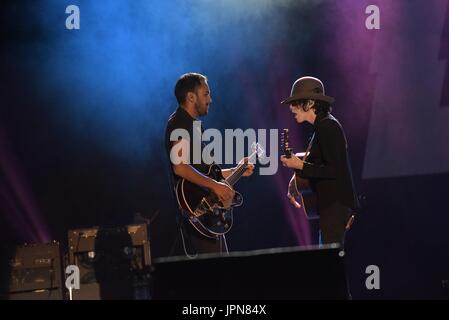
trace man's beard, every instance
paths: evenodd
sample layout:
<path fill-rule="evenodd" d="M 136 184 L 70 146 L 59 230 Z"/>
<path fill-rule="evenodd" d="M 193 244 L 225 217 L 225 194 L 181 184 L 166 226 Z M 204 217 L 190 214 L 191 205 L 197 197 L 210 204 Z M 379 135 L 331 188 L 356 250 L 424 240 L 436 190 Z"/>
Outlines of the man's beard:
<path fill-rule="evenodd" d="M 207 106 L 203 109 L 200 104 L 196 103 L 195 105 L 195 109 L 197 113 L 199 116 L 203 116 L 207 114 Z"/>

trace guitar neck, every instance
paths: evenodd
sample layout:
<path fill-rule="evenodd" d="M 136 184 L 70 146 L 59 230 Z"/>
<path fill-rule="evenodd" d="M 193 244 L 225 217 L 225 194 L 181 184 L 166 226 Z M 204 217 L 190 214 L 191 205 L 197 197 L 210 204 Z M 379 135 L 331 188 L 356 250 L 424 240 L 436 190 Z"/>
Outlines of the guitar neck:
<path fill-rule="evenodd" d="M 246 169 L 248 165 L 248 163 L 243 163 L 240 163 L 232 173 L 225 179 L 227 183 L 231 186 L 233 186 L 242 176 Z M 249 157 L 248 161 L 250 161 L 257 153 L 258 152 L 253 152 Z"/>

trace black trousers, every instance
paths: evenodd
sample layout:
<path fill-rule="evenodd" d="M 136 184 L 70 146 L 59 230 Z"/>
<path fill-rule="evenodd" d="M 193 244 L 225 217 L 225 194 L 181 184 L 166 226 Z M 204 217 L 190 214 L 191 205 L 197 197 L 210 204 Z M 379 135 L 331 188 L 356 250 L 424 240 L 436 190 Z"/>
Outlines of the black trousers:
<path fill-rule="evenodd" d="M 320 210 L 320 221 L 319 221 L 321 236 L 321 240 L 323 244 L 337 243 L 344 244 L 344 240 L 346 229 L 346 225 L 350 218 L 352 214 L 352 210 L 338 202 L 336 202 L 325 208 Z"/>
<path fill-rule="evenodd" d="M 179 222 L 179 230 L 181 238 L 181 244 L 183 247 L 184 253 L 189 257 L 193 257 L 198 254 L 211 253 L 222 253 L 227 254 L 228 251 L 225 236 L 218 236 L 215 238 L 210 238 L 203 235 L 199 232 L 185 219 L 181 218 Z"/>

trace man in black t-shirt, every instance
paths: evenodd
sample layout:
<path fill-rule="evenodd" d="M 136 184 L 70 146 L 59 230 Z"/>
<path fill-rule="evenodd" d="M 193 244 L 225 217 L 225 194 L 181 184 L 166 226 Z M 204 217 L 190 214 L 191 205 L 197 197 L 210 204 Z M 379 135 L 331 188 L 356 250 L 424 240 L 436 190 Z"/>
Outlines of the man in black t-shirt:
<path fill-rule="evenodd" d="M 207 115 L 212 100 L 206 76 L 196 73 L 188 73 L 181 76 L 178 80 L 175 87 L 175 95 L 179 105 L 175 112 L 169 117 L 166 128 L 165 135 L 165 146 L 167 155 L 170 161 L 169 167 L 173 192 L 177 182 L 182 178 L 202 187 L 207 188 L 214 192 L 220 200 L 225 201 L 231 199 L 234 195 L 233 189 L 226 184 L 215 180 L 205 175 L 208 171 L 209 166 L 202 160 L 202 151 L 204 144 L 201 140 L 202 127 L 194 125 L 194 121 L 198 120 L 199 117 Z M 227 252 L 227 247 L 224 235 L 213 238 L 209 238 L 201 234 L 195 229 L 190 224 L 185 218 L 179 217 L 180 234 L 184 251 L 186 255 L 190 257 L 194 256 L 198 253 L 218 253 Z M 169 139 L 175 129 L 183 129 L 188 132 L 188 137 L 179 136 L 174 139 Z M 172 148 L 179 143 L 184 144 L 187 148 L 179 148 L 179 154 L 172 154 Z M 242 176 L 248 176 L 252 174 L 254 166 L 250 163 Z M 228 177 L 234 169 L 222 169 L 222 173 L 224 178 Z M 190 150 L 190 155 L 182 154 L 181 150 Z M 171 156 L 182 160 L 173 162 Z M 195 143 L 200 146 L 199 151 L 194 148 Z M 200 160 L 199 163 L 195 163 L 195 158 Z"/>

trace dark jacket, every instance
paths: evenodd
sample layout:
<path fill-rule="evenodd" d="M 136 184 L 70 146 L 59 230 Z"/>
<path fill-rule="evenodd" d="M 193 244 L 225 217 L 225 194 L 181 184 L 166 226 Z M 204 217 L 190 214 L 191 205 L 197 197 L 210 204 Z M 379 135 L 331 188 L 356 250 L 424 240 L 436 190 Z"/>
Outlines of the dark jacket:
<path fill-rule="evenodd" d="M 315 134 L 310 151 L 309 157 L 307 157 L 302 170 L 296 170 L 296 174 L 309 180 L 312 188 L 317 193 L 318 206 L 318 210 L 324 209 L 336 202 L 353 209 L 357 209 L 359 206 L 357 197 L 355 191 L 347 148 L 347 143 L 343 129 L 339 122 L 331 114 L 318 114 L 314 124 Z"/>

